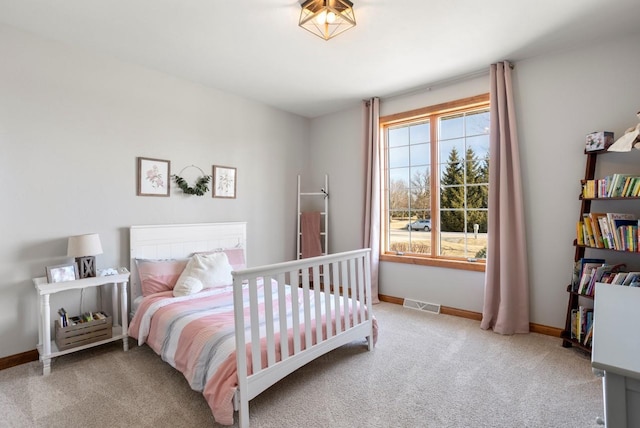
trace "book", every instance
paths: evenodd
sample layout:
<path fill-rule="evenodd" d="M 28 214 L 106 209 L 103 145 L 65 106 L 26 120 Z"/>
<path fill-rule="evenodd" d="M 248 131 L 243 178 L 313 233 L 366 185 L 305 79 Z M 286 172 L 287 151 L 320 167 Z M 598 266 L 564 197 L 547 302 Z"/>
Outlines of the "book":
<path fill-rule="evenodd" d="M 622 285 L 627 275 L 627 273 L 625 272 L 618 272 L 615 276 L 612 282 L 612 284 L 618 285 Z"/>
<path fill-rule="evenodd" d="M 614 249 L 619 250 L 622 248 L 618 235 L 616 232 L 616 227 L 615 220 L 634 220 L 637 222 L 638 218 L 635 214 L 625 213 L 607 213 L 607 219 L 609 224 L 610 230 L 613 235 L 614 245 Z"/>
<path fill-rule="evenodd" d="M 634 282 L 639 282 L 640 280 L 640 272 L 628 272 L 628 273 L 622 284 L 622 285 L 627 286 L 631 285 Z"/>
<path fill-rule="evenodd" d="M 586 314 L 587 318 L 586 325 L 586 333 L 584 337 L 583 344 L 583 345 L 588 346 L 590 345 L 591 340 L 593 333 L 593 310 L 588 310 Z"/>
<path fill-rule="evenodd" d="M 604 216 L 599 216 L 598 221 L 603 237 L 603 243 L 605 248 L 610 249 L 614 249 L 613 236 L 609 228 L 608 221 L 606 217 L 606 213 L 604 213 Z"/>
<path fill-rule="evenodd" d="M 631 182 L 633 181 L 634 177 L 633 177 L 630 176 L 625 178 L 623 187 L 620 196 L 625 197 L 627 196 L 628 189 Z"/>
<path fill-rule="evenodd" d="M 598 215 L 603 215 L 600 213 L 589 213 L 589 217 L 591 218 L 591 222 L 594 236 L 595 246 L 598 248 L 604 248 L 604 242 L 602 234 L 600 228 L 598 220 Z"/>
<path fill-rule="evenodd" d="M 630 197 L 636 197 L 640 196 L 640 177 L 637 177 L 637 179 L 635 183 L 634 184 L 633 189 L 631 192 Z"/>
<path fill-rule="evenodd" d="M 602 198 L 606 197 L 607 191 L 607 179 L 606 177 L 597 181 L 597 196 L 598 198 Z"/>
<path fill-rule="evenodd" d="M 624 233 L 624 240 L 623 245 L 625 251 L 634 252 L 638 252 L 637 239 L 638 229 L 637 231 L 638 227 L 635 223 L 634 225 L 623 226 L 621 233 Z"/>
<path fill-rule="evenodd" d="M 580 294 L 584 294 L 584 291 L 591 280 L 592 270 L 605 264 L 605 259 L 595 258 L 583 258 L 580 260 L 579 281 L 576 288 L 572 290 Z"/>
<path fill-rule="evenodd" d="M 595 288 L 595 284 L 602 281 L 603 276 L 609 273 L 614 272 L 619 269 L 621 265 L 605 264 L 599 267 L 594 268 L 590 281 L 583 294 L 590 296 L 594 295 Z"/>
<path fill-rule="evenodd" d="M 579 342 L 580 341 L 582 334 L 583 330 L 583 320 L 584 308 L 583 306 L 579 306 L 576 315 L 577 319 L 576 320 L 576 338 Z"/>
<path fill-rule="evenodd" d="M 590 268 L 597 267 L 601 266 L 606 263 L 606 260 L 602 258 L 581 258 L 580 261 L 580 275 L 581 277 L 585 270 Z"/>
<path fill-rule="evenodd" d="M 585 270 L 585 271 L 581 277 L 579 285 L 577 290 L 575 291 L 579 294 L 585 294 L 585 290 L 587 289 L 593 275 L 594 269 L 596 268 L 590 268 L 589 270 Z"/>
<path fill-rule="evenodd" d="M 583 226 L 583 221 L 581 220 L 577 222 L 576 229 L 576 241 L 577 245 L 584 245 L 585 243 L 584 239 Z"/>
<path fill-rule="evenodd" d="M 613 183 L 612 181 L 609 197 L 621 197 L 624 186 L 626 179 L 630 175 L 626 174 L 614 174 Z"/>
<path fill-rule="evenodd" d="M 596 247 L 595 238 L 591 221 L 589 214 L 585 213 L 583 216 L 583 220 L 586 228 L 587 238 L 585 238 L 585 245 L 587 244 L 592 247 Z"/>
<path fill-rule="evenodd" d="M 617 273 L 611 272 L 605 272 L 600 279 L 599 282 L 604 283 L 611 284 L 616 274 Z"/>
<path fill-rule="evenodd" d="M 637 234 L 637 228 L 638 220 L 624 219 L 614 219 L 613 222 L 614 222 L 616 234 L 620 245 L 617 249 L 624 251 L 637 251 L 637 245 L 635 237 Z"/>
<path fill-rule="evenodd" d="M 633 197 L 636 189 L 640 180 L 640 176 L 633 176 L 635 177 L 630 177 L 625 185 L 625 187 L 623 190 L 623 197 Z"/>

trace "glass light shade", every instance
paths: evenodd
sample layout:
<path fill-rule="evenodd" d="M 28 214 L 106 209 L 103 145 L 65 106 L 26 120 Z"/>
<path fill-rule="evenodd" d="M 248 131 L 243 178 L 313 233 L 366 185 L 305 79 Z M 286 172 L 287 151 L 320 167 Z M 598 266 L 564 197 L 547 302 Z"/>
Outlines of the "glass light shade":
<path fill-rule="evenodd" d="M 348 0 L 308 0 L 301 4 L 302 9 L 300 17 L 299 26 L 324 39 L 328 40 L 337 35 L 355 26 L 356 25 L 355 16 L 353 10 L 353 3 Z"/>
<path fill-rule="evenodd" d="M 95 256 L 103 253 L 100 239 L 98 233 L 93 234 L 89 234 L 73 236 L 69 237 L 67 255 L 69 257 L 74 257 Z"/>

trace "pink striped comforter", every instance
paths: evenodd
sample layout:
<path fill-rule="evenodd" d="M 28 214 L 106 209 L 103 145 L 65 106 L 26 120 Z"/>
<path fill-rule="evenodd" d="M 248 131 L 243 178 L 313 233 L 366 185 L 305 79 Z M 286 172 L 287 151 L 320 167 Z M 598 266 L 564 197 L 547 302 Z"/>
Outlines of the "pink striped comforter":
<path fill-rule="evenodd" d="M 130 324 L 129 335 L 137 339 L 139 345 L 146 343 L 167 362 L 183 374 L 192 389 L 202 392 L 210 407 L 216 421 L 221 424 L 232 425 L 234 412 L 232 400 L 237 384 L 232 286 L 223 288 L 206 289 L 196 294 L 182 297 L 173 297 L 171 290 L 144 297 Z M 273 286 L 272 293 L 276 341 L 279 340 L 279 321 L 277 287 Z M 292 326 L 291 299 L 290 289 L 287 285 L 286 299 L 287 303 L 287 326 Z M 319 305 L 322 310 L 322 322 L 325 317 L 324 293 L 320 293 Z M 259 299 L 261 312 L 264 306 L 264 289 L 260 284 L 259 291 Z M 312 295 L 310 313 L 314 320 L 316 302 Z M 304 319 L 302 303 L 300 303 L 300 320 Z M 374 318 L 374 341 L 377 335 L 377 326 Z M 292 349 L 291 329 L 289 329 L 290 343 L 289 349 Z M 248 320 L 248 306 L 245 306 L 245 316 Z M 245 336 L 250 342 L 250 334 L 247 329 Z M 332 313 L 334 299 L 330 298 Z M 262 312 L 260 318 L 263 325 L 264 319 Z M 302 302 L 302 291 L 298 298 Z M 301 346 L 304 350 L 304 339 Z M 245 294 L 249 293 L 245 286 Z"/>

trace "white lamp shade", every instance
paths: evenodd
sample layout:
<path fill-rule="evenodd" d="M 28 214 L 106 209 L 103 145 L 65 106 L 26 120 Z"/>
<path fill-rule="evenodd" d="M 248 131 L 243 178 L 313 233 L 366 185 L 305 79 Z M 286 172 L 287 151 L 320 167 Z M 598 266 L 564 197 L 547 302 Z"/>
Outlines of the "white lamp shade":
<path fill-rule="evenodd" d="M 78 257 L 93 256 L 104 253 L 103 252 L 100 239 L 98 233 L 89 234 L 73 236 L 69 237 L 67 255 L 69 257 Z"/>

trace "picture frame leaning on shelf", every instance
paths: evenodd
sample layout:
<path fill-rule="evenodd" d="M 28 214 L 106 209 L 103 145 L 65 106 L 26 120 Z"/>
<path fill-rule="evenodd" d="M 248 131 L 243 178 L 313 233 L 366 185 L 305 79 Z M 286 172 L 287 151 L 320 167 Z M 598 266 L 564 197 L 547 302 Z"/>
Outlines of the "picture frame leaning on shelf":
<path fill-rule="evenodd" d="M 47 283 L 55 283 L 59 282 L 70 281 L 78 279 L 78 271 L 76 263 L 69 263 L 52 266 L 47 266 L 46 271 Z"/>

